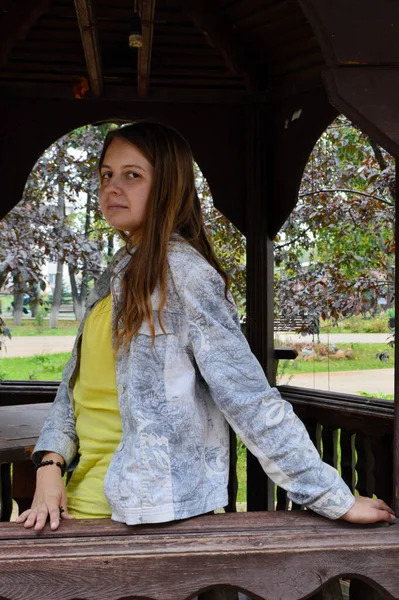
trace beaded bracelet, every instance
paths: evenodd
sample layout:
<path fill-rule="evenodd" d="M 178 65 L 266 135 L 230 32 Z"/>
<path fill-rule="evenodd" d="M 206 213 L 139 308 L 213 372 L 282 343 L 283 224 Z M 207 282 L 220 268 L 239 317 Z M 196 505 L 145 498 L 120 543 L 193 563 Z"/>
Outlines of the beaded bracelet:
<path fill-rule="evenodd" d="M 64 476 L 65 472 L 65 464 L 63 464 L 60 462 L 55 462 L 52 460 L 47 460 L 39 463 L 35 468 L 36 471 L 41 467 L 54 464 L 58 466 L 60 468 L 62 476 Z"/>

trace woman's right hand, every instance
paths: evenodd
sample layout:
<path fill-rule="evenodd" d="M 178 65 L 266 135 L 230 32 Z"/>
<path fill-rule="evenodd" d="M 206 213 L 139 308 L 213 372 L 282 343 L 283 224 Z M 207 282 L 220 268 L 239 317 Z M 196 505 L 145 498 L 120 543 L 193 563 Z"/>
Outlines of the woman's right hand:
<path fill-rule="evenodd" d="M 72 519 L 73 517 L 67 513 L 67 498 L 64 484 L 60 468 L 56 464 L 43 466 L 37 470 L 36 483 L 36 489 L 31 508 L 21 513 L 16 520 L 17 523 L 24 523 L 25 528 L 33 528 L 37 531 L 43 530 L 48 518 L 50 519 L 50 526 L 52 530 L 56 530 L 59 526 L 61 519 Z M 56 459 L 47 454 L 44 460 L 53 459 L 55 462 L 63 459 L 60 457 Z"/>

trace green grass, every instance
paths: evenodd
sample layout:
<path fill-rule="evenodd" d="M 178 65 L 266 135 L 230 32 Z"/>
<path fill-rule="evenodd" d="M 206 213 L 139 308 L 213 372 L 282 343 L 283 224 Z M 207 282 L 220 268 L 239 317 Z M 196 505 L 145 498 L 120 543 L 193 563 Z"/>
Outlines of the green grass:
<path fill-rule="evenodd" d="M 49 328 L 48 321 L 45 320 L 42 326 L 38 325 L 35 319 L 24 320 L 20 326 L 13 325 L 12 319 L 5 319 L 7 326 L 10 328 L 12 337 L 27 336 L 76 336 L 79 324 L 79 322 L 74 320 L 59 320 L 57 329 Z"/>
<path fill-rule="evenodd" d="M 70 353 L 61 353 L 57 354 L 43 354 L 30 357 L 0 358 L 0 380 L 60 380 L 62 375 L 63 368 L 70 357 Z"/>
<path fill-rule="evenodd" d="M 279 376 L 285 375 L 320 372 L 325 372 L 381 369 L 394 368 L 394 350 L 388 347 L 384 344 L 367 344 L 353 343 L 351 344 L 337 344 L 338 348 L 344 350 L 351 348 L 354 353 L 354 359 L 334 359 L 331 355 L 329 359 L 321 360 L 317 358 L 306 361 L 299 357 L 292 361 L 280 361 L 278 373 Z M 390 358 L 385 363 L 376 358 L 377 352 L 388 352 Z"/>
<path fill-rule="evenodd" d="M 327 321 L 320 321 L 320 333 L 385 333 L 389 334 L 389 329 L 388 324 L 389 316 L 385 313 L 382 312 L 371 318 L 370 317 L 366 318 L 360 315 L 352 316 L 339 322 L 338 326 L 333 326 L 331 322 Z"/>
<path fill-rule="evenodd" d="M 247 466 L 246 453 L 246 448 L 241 440 L 237 436 L 237 475 L 238 483 L 237 502 L 247 502 L 247 475 L 246 470 Z"/>

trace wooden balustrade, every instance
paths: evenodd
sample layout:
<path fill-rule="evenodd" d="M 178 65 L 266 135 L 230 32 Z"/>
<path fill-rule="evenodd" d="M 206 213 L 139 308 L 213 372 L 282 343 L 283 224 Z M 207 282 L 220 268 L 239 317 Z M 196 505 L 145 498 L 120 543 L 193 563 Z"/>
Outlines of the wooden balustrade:
<path fill-rule="evenodd" d="M 347 395 L 330 392 L 298 388 L 291 386 L 280 386 L 281 396 L 292 404 L 296 413 L 304 423 L 312 440 L 325 462 L 337 468 L 350 488 L 361 495 L 372 496 L 373 494 L 391 504 L 393 489 L 393 439 L 394 405 L 392 401 Z M 277 490 L 277 510 L 285 509 L 288 505 L 284 490 Z"/>
<path fill-rule="evenodd" d="M 292 403 L 295 411 L 304 423 L 314 444 L 319 451 L 324 461 L 338 468 L 349 487 L 362 495 L 376 495 L 391 504 L 393 489 L 393 437 L 394 407 L 393 402 L 387 400 L 373 399 L 322 391 L 298 388 L 291 386 L 280 386 L 280 391 L 284 399 Z M 58 386 L 57 382 L 5 382 L 0 385 L 0 406 L 48 402 L 54 397 Z M 375 589 L 371 590 L 365 583 L 352 578 L 351 585 L 351 600 L 360 600 L 382 598 Z M 227 512 L 234 512 L 237 487 L 235 468 L 235 435 L 231 432 L 232 459 L 230 472 L 229 501 Z M 272 485 L 268 482 L 276 510 L 280 512 L 290 508 L 294 511 L 302 508 L 289 502 L 285 491 Z M 341 597 L 336 582 L 331 582 L 323 591 L 317 592 L 316 600 Z M 219 590 L 218 594 L 214 591 L 201 594 L 201 600 L 238 598 L 237 592 Z M 266 478 L 259 480 L 258 485 L 265 486 Z M 26 463 L 21 462 L 14 465 L 20 467 Z M 256 490 L 249 491 L 254 495 Z"/>
<path fill-rule="evenodd" d="M 302 600 L 316 594 L 317 600 L 339 600 L 340 592 L 337 582 L 340 575 L 357 576 L 359 580 L 372 580 L 372 591 L 357 597 L 362 600 L 376 599 L 379 592 L 386 598 L 399 600 L 399 532 L 397 526 L 382 524 L 377 526 L 361 527 L 340 521 L 330 521 L 308 511 L 281 511 L 274 512 L 209 515 L 179 522 L 131 527 L 105 519 L 65 521 L 55 533 L 47 528 L 39 533 L 11 523 L 3 523 L 0 528 L 0 599 L 5 600 L 114 600 L 138 598 L 156 600 L 191 600 L 200 592 L 208 600 L 232 600 L 239 590 L 254 600 Z"/>

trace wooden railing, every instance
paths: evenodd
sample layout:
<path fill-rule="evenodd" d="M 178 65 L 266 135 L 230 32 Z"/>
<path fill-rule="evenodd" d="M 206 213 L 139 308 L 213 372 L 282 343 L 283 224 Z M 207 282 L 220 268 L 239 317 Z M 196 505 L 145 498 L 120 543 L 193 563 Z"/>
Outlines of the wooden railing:
<path fill-rule="evenodd" d="M 282 397 L 292 403 L 296 413 L 305 424 L 311 438 L 325 462 L 337 468 L 349 487 L 361 495 L 372 496 L 373 494 L 391 504 L 393 489 L 393 440 L 394 406 L 393 401 L 354 396 L 322 391 L 305 389 L 288 386 L 279 386 Z M 282 498 L 284 494 L 279 491 L 278 509 L 284 508 Z"/>
<path fill-rule="evenodd" d="M 280 391 L 284 399 L 292 403 L 295 411 L 305 424 L 311 437 L 324 460 L 340 470 L 344 479 L 352 490 L 362 495 L 376 495 L 390 503 L 392 496 L 393 466 L 392 455 L 394 410 L 393 402 L 287 386 L 280 386 Z M 47 402 L 54 398 L 59 382 L 10 382 L 0 383 L 0 406 Z M 268 483 L 269 492 L 274 500 L 270 505 L 280 511 L 290 508 L 297 511 L 300 506 L 289 504 L 285 491 Z M 235 435 L 231 435 L 232 456 L 230 476 L 228 511 L 234 512 L 237 486 L 235 470 Z M 351 579 L 351 600 L 364 599 L 370 591 L 360 580 Z M 340 598 L 339 585 L 337 581 L 326 588 L 325 593 L 319 592 L 315 599 Z M 208 596 L 215 598 L 237 598 L 236 594 L 232 591 Z M 279 349 L 279 354 L 283 353 L 285 358 L 293 358 L 286 355 L 289 351 Z M 256 489 L 249 489 L 250 496 L 256 494 Z M 259 480 L 257 486 L 266 485 Z M 208 598 L 207 593 L 202 598 Z"/>

